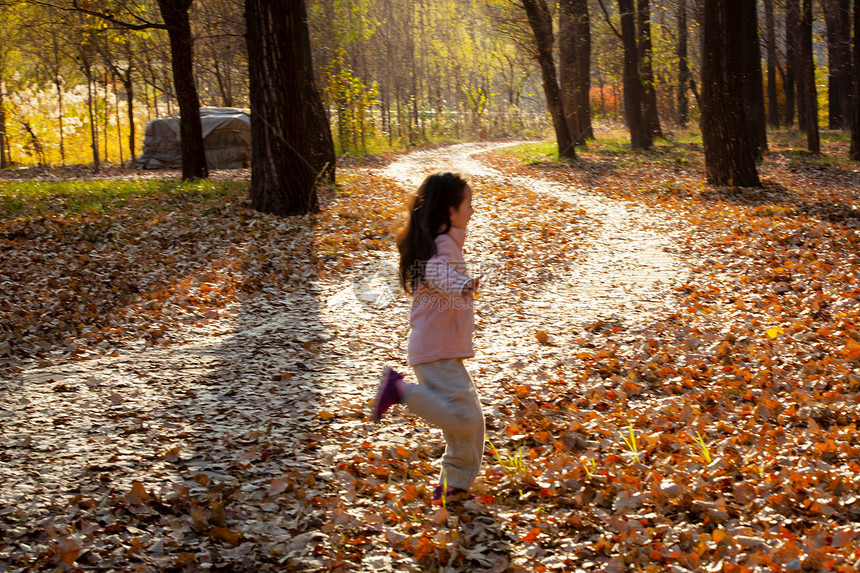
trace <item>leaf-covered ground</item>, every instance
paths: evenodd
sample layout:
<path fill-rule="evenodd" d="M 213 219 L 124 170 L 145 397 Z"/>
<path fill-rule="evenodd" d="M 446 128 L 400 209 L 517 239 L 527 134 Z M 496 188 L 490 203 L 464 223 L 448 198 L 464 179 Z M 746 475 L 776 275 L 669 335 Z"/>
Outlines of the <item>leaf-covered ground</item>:
<path fill-rule="evenodd" d="M 0 362 L 0 570 L 282 571 L 421 570 L 855 571 L 860 554 L 860 447 L 857 436 L 860 357 L 857 210 L 860 173 L 856 165 L 810 158 L 776 146 L 761 167 L 765 190 L 714 189 L 702 184 L 701 153 L 678 143 L 638 156 L 596 145 L 571 167 L 541 157 L 524 164 L 521 151 L 468 152 L 483 166 L 473 178 L 478 212 L 470 229 L 467 257 L 488 274 L 477 311 L 476 357 L 469 362 L 487 413 L 489 443 L 474 502 L 440 509 L 429 504 L 442 436 L 398 408 L 377 427 L 365 417 L 382 362 L 404 365 L 408 302 L 394 290 L 392 238 L 411 188 L 379 165 L 340 167 L 338 188 L 325 192 L 322 214 L 282 220 L 249 210 L 241 181 L 185 185 L 163 180 L 50 187 L 49 183 L 0 183 Z M 435 155 L 440 168 L 453 156 L 443 148 Z M 593 292 L 585 287 L 603 274 L 608 281 Z M 623 241 L 649 245 L 645 251 L 628 250 Z"/>

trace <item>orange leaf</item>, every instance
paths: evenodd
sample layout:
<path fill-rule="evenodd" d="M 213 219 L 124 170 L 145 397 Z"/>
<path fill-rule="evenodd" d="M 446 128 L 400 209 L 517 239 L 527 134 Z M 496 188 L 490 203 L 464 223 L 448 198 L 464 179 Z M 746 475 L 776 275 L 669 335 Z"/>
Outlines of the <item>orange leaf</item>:
<path fill-rule="evenodd" d="M 81 549 L 77 542 L 72 539 L 62 539 L 56 546 L 56 551 L 60 562 L 64 564 L 71 564 L 75 562 L 80 553 Z"/>
<path fill-rule="evenodd" d="M 151 497 L 146 491 L 142 483 L 136 481 L 132 483 L 132 488 L 125 496 L 126 503 L 133 505 L 139 505 L 149 500 Z"/>
<path fill-rule="evenodd" d="M 845 347 L 842 352 L 844 356 L 850 360 L 854 360 L 860 357 L 860 343 L 852 339 L 848 341 Z"/>
<path fill-rule="evenodd" d="M 535 527 L 525 536 L 520 540 L 527 543 L 533 543 L 542 531 L 539 528 Z"/>
<path fill-rule="evenodd" d="M 241 534 L 232 531 L 224 527 L 215 527 L 209 532 L 209 536 L 213 539 L 223 541 L 235 547 L 235 546 L 239 545 L 241 538 Z"/>

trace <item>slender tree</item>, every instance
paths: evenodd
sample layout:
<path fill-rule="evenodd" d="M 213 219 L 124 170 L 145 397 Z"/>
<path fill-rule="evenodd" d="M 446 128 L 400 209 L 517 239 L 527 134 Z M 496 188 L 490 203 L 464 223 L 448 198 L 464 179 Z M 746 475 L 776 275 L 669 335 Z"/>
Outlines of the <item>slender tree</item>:
<path fill-rule="evenodd" d="M 560 157 L 571 159 L 576 159 L 574 143 L 566 122 L 560 88 L 558 83 L 553 55 L 553 31 L 551 14 L 544 0 L 521 0 L 522 6 L 526 13 L 534 38 L 537 55 L 542 74 L 544 91 L 556 136 Z"/>
<path fill-rule="evenodd" d="M 563 105 L 570 135 L 576 144 L 580 144 L 594 137 L 591 121 L 590 92 L 591 46 L 589 13 L 587 0 L 562 0 L 560 4 L 559 49 L 559 77 Z"/>
<path fill-rule="evenodd" d="M 763 81 L 761 66 L 761 52 L 758 34 L 757 17 L 757 2 L 744 2 L 738 4 L 737 9 L 742 11 L 742 27 L 740 33 L 743 52 L 744 96 L 744 103 L 747 109 L 747 119 L 751 137 L 755 146 L 756 157 L 760 158 L 768 150 L 766 127 Z"/>
<path fill-rule="evenodd" d="M 5 88 L 2 81 L 3 77 L 0 74 L 0 169 L 5 169 L 8 167 L 7 162 L 7 148 L 6 125 L 6 113 L 4 97 L 5 93 Z"/>
<path fill-rule="evenodd" d="M 801 26 L 799 31 L 800 35 L 802 69 L 803 77 L 803 86 L 806 122 L 807 146 L 809 151 L 816 154 L 820 153 L 820 146 L 818 122 L 818 114 L 817 95 L 814 76 L 815 72 L 812 45 L 812 29 L 813 23 L 812 0 L 803 0 Z"/>
<path fill-rule="evenodd" d="M 120 6 L 124 11 L 115 10 L 89 2 L 80 2 L 74 1 L 63 9 L 100 18 L 113 25 L 130 30 L 143 30 L 162 29 L 167 31 L 170 45 L 171 67 L 174 91 L 180 110 L 180 129 L 182 172 L 183 179 L 195 179 L 207 177 L 208 175 L 199 109 L 199 99 L 194 76 L 193 38 L 189 12 L 194 0 L 158 0 L 157 5 L 164 24 L 148 21 L 145 13 L 140 11 L 138 6 Z M 130 20 L 123 20 L 120 15 L 126 15 Z"/>
<path fill-rule="evenodd" d="M 784 81 L 785 99 L 785 125 L 792 126 L 795 120 L 798 85 L 798 28 L 800 24 L 800 0 L 785 0 L 785 34 L 786 68 Z"/>
<path fill-rule="evenodd" d="M 89 119 L 91 149 L 93 162 L 93 170 L 98 173 L 100 169 L 100 158 L 98 136 L 98 120 L 96 112 L 97 99 L 97 95 L 94 91 L 95 76 L 96 72 L 94 66 L 95 54 L 92 43 L 86 38 L 82 36 L 79 43 L 79 47 L 78 60 L 87 82 L 87 107 Z M 83 31 L 84 25 L 79 23 L 78 29 Z"/>
<path fill-rule="evenodd" d="M 249 61 L 252 145 L 251 201 L 254 209 L 283 216 L 319 211 L 316 183 L 326 170 L 333 169 L 333 165 L 325 168 L 318 165 L 319 156 L 314 150 L 315 142 L 324 141 L 331 145 L 331 137 L 315 133 L 321 127 L 307 110 L 322 109 L 312 75 L 304 0 L 245 0 L 246 38 Z"/>
<path fill-rule="evenodd" d="M 651 31 L 651 19 L 650 0 L 637 0 L 637 22 L 640 76 L 642 83 L 643 105 L 643 118 L 647 129 L 651 137 L 663 137 L 660 125 L 653 69 L 653 51 Z"/>
<path fill-rule="evenodd" d="M 775 25 L 773 0 L 764 0 L 766 25 L 767 78 L 767 101 L 768 123 L 777 128 L 780 124 L 780 117 L 778 103 L 776 75 L 777 62 L 776 55 L 776 46 Z"/>
<path fill-rule="evenodd" d="M 853 91 L 851 104 L 852 114 L 850 157 L 855 161 L 860 161 L 860 1 L 854 0 L 853 13 L 853 27 L 854 31 L 853 50 L 853 66 L 852 70 L 853 82 Z"/>
<path fill-rule="evenodd" d="M 180 131 L 182 166 L 182 179 L 206 178 L 208 174 L 199 109 L 199 99 L 194 77 L 193 54 L 193 41 L 189 13 L 193 0 L 158 0 L 158 5 L 168 33 L 171 49 L 171 62 L 175 92 L 180 111 Z"/>
<path fill-rule="evenodd" d="M 826 25 L 826 35 L 828 55 L 828 75 L 829 129 L 844 129 L 850 125 L 851 116 L 850 101 L 852 89 L 851 70 L 852 66 L 851 57 L 851 0 L 824 0 L 824 14 Z"/>
<path fill-rule="evenodd" d="M 6 91 L 6 83 L 9 73 L 8 67 L 9 59 L 8 55 L 16 41 L 15 37 L 18 26 L 15 25 L 10 8 L 4 5 L 0 4 L 0 16 L 6 24 L 7 28 L 0 37 L 0 169 L 4 169 L 8 167 L 8 143 L 6 121 L 6 107 L 5 103 Z"/>
<path fill-rule="evenodd" d="M 688 35 L 689 33 L 687 25 L 687 0 L 679 0 L 677 10 L 678 36 L 677 52 L 678 62 L 678 84 L 677 97 L 678 123 L 681 127 L 685 127 L 688 121 L 689 107 L 687 96 L 687 92 L 689 88 L 691 79 L 691 75 L 688 62 Z"/>
<path fill-rule="evenodd" d="M 690 71 L 690 66 L 687 53 L 688 51 L 687 45 L 690 32 L 687 26 L 687 0 L 679 0 L 677 17 L 678 21 L 678 44 L 677 48 L 678 62 L 678 125 L 685 128 L 689 119 L 690 107 L 689 101 L 687 98 L 687 92 L 690 88 L 690 83 L 693 77 Z"/>
<path fill-rule="evenodd" d="M 702 127 L 707 179 L 710 184 L 751 187 L 760 185 L 756 168 L 755 149 L 748 131 L 744 93 L 743 44 L 733 35 L 733 31 L 741 30 L 744 10 L 738 3 L 754 3 L 756 0 L 705 0 L 704 9 L 702 96 Z"/>
<path fill-rule="evenodd" d="M 639 71 L 639 57 L 636 39 L 635 15 L 632 0 L 619 0 L 621 23 L 621 36 L 624 53 L 624 102 L 628 126 L 631 136 L 631 144 L 633 148 L 642 149 L 648 149 L 652 147 L 653 141 L 650 130 L 646 126 L 643 110 L 643 93 L 641 77 Z"/>

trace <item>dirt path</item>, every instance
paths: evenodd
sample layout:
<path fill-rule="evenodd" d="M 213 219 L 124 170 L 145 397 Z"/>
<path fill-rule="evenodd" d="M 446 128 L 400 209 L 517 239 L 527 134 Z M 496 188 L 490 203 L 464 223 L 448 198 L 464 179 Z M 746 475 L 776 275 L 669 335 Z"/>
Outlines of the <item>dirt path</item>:
<path fill-rule="evenodd" d="M 361 481 L 335 468 L 365 455 L 364 440 L 439 454 L 442 436 L 408 416 L 391 416 L 383 426 L 371 426 L 364 417 L 381 363 L 405 364 L 408 300 L 396 294 L 396 253 L 368 251 L 365 264 L 337 282 L 309 281 L 305 292 L 280 294 L 233 308 L 182 344 L 163 348 L 130 350 L 120 356 L 33 370 L 3 385 L 0 419 L 4 448 L 0 455 L 0 528 L 7 528 L 11 542 L 0 554 L 2 560 L 51 559 L 54 539 L 65 538 L 88 548 L 83 529 L 115 528 L 115 512 L 142 511 L 139 500 L 128 493 L 138 481 L 177 517 L 156 522 L 145 532 L 132 528 L 100 541 L 99 551 L 117 547 L 115 565 L 126 566 L 119 547 L 149 547 L 143 560 L 155 570 L 173 564 L 177 553 L 195 551 L 197 562 L 242 568 L 249 554 L 259 563 L 300 563 L 311 570 L 323 564 L 308 553 L 315 545 L 293 541 L 291 531 L 314 533 L 327 512 L 362 510 L 362 521 L 373 520 L 374 504 L 357 497 Z M 583 329 L 601 320 L 623 325 L 626 337 L 649 328 L 652 316 L 672 302 L 672 286 L 683 279 L 686 267 L 673 236 L 678 230 L 638 207 L 544 181 L 506 175 L 484 165 L 477 155 L 511 144 L 465 144 L 408 154 L 377 174 L 413 190 L 428 172 L 439 169 L 458 170 L 474 179 L 477 213 L 470 228 L 471 261 L 499 242 L 500 232 L 517 224 L 511 217 L 490 218 L 491 206 L 481 202 L 481 186 L 490 184 L 529 189 L 555 198 L 587 241 L 571 245 L 571 259 L 549 267 L 528 266 L 525 275 L 508 273 L 494 260 L 477 261 L 488 274 L 477 313 L 476 358 L 470 367 L 477 371 L 489 424 L 501 417 L 502 385 L 516 377 L 540 385 L 549 371 L 576 351 Z M 200 549 L 200 524 L 194 508 L 230 506 L 225 525 L 247 541 L 230 551 Z M 298 489 L 326 494 L 332 502 L 324 508 L 292 504 L 277 497 Z M 367 558 L 368 569 L 408 569 L 408 563 L 393 563 L 386 547 L 378 547 Z M 72 498 L 88 509 L 85 518 L 67 510 Z M 549 334 L 544 344 L 534 336 L 542 330 Z M 302 482 L 308 472 L 316 478 Z"/>
<path fill-rule="evenodd" d="M 672 304 L 672 285 L 683 279 L 687 270 L 676 241 L 679 229 L 670 225 L 657 214 L 645 211 L 639 206 L 597 195 L 586 190 L 534 178 L 509 176 L 480 162 L 480 154 L 510 146 L 517 143 L 496 144 L 462 144 L 410 154 L 386 168 L 384 174 L 411 188 L 416 188 L 428 173 L 441 169 L 459 171 L 477 180 L 478 197 L 481 182 L 491 182 L 534 191 L 569 204 L 589 235 L 586 244 L 575 245 L 575 263 L 564 272 L 543 283 L 539 292 L 526 292 L 526 332 L 508 323 L 491 336 L 533 343 L 535 328 L 560 337 L 601 320 L 624 325 L 627 331 L 636 332 L 647 328 L 654 313 Z M 500 231 L 499 224 L 482 216 L 480 198 L 477 198 L 478 212 L 471 227 L 470 236 L 480 238 L 497 235 Z M 485 284 L 493 290 L 494 277 L 490 276 Z"/>

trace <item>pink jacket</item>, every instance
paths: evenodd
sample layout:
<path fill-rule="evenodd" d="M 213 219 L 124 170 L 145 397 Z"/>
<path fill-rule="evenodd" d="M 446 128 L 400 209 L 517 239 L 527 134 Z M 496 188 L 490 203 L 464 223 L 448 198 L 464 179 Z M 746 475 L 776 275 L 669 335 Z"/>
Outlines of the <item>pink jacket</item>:
<path fill-rule="evenodd" d="M 475 355 L 472 340 L 474 325 L 474 298 L 472 292 L 462 293 L 471 278 L 468 274 L 462 251 L 466 236 L 465 230 L 453 228 L 447 233 L 435 238 L 437 253 L 427 262 L 424 280 L 413 293 L 413 301 L 410 319 L 411 328 L 408 344 L 408 365 L 415 365 L 442 359 L 471 357 Z"/>

